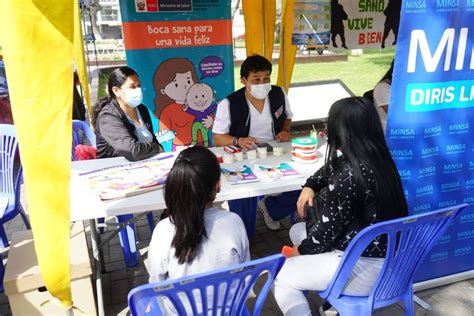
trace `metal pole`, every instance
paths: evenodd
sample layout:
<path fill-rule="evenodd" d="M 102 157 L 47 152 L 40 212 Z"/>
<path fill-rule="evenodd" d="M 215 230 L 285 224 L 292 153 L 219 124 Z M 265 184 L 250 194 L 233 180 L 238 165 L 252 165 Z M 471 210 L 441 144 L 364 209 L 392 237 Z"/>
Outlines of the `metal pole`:
<path fill-rule="evenodd" d="M 413 299 L 416 304 L 417 304 L 425 310 L 431 311 L 432 310 L 432 306 L 417 296 L 415 295 L 413 295 Z"/>
<path fill-rule="evenodd" d="M 474 278 L 474 269 L 470 270 L 433 279 L 420 282 L 413 284 L 414 292 L 417 292 L 432 288 L 441 286 L 465 280 Z"/>
<path fill-rule="evenodd" d="M 88 77 L 88 81 L 89 83 L 92 79 L 91 71 L 90 60 L 89 56 L 88 47 L 83 38 L 83 42 L 85 49 L 86 53 L 85 54 L 87 61 L 87 65 Z M 86 30 L 86 28 L 84 14 L 83 15 L 84 11 L 81 7 L 81 11 L 80 14 L 82 23 L 83 31 L 84 33 Z"/>
<path fill-rule="evenodd" d="M 104 309 L 103 293 L 102 282 L 102 263 L 99 245 L 100 243 L 100 237 L 98 234 L 96 226 L 95 219 L 91 219 L 90 222 L 91 241 L 94 260 L 94 264 L 96 275 L 96 282 L 97 304 L 97 311 L 99 316 L 105 316 Z"/>

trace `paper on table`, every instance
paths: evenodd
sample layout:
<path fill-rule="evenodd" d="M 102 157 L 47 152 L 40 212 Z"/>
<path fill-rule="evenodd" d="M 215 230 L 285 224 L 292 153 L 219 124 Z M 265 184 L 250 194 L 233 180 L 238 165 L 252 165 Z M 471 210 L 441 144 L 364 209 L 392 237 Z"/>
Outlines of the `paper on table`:
<path fill-rule="evenodd" d="M 85 178 L 89 185 L 93 190 L 98 191 L 99 195 L 102 200 L 107 200 L 125 197 L 143 193 L 161 188 L 165 182 L 174 161 L 174 154 L 168 156 L 160 157 L 102 169 L 80 174 L 81 177 Z"/>
<path fill-rule="evenodd" d="M 289 163 L 285 162 L 281 163 L 277 166 L 269 166 L 259 165 L 258 168 L 260 171 L 267 175 L 270 179 L 275 180 L 303 177 L 303 175 L 293 168 Z"/>
<path fill-rule="evenodd" d="M 254 174 L 252 170 L 249 166 L 244 165 L 240 168 L 222 168 L 222 172 L 226 180 L 231 184 L 240 184 L 244 183 L 257 182 L 259 181 L 258 177 Z"/>

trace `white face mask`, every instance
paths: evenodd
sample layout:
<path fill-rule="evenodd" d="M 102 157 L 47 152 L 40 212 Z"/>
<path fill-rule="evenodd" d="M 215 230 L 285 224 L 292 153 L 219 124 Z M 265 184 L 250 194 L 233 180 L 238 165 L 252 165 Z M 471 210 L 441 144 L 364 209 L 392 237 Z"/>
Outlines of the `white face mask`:
<path fill-rule="evenodd" d="M 265 99 L 268 94 L 271 90 L 271 84 L 269 83 L 265 83 L 263 84 L 251 84 L 250 87 L 250 91 L 251 95 L 257 99 Z"/>
<path fill-rule="evenodd" d="M 126 89 L 122 95 L 121 97 L 127 104 L 129 106 L 134 108 L 141 104 L 143 100 L 143 95 L 142 90 L 140 87 L 133 89 Z"/>

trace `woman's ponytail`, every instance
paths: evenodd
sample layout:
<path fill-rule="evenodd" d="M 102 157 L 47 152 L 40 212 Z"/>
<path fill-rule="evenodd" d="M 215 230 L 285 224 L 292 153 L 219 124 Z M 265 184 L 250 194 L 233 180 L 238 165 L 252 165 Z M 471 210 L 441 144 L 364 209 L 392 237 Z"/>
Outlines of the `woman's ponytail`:
<path fill-rule="evenodd" d="M 175 249 L 175 254 L 180 264 L 192 262 L 198 253 L 201 242 L 207 237 L 204 222 L 204 212 L 207 204 L 213 201 L 215 197 L 217 184 L 220 178 L 220 166 L 214 154 L 207 149 L 200 147 L 192 147 L 181 152 L 176 161 L 168 176 L 165 188 L 165 201 L 170 214 L 170 219 L 176 228 L 175 235 L 172 241 L 172 245 Z"/>

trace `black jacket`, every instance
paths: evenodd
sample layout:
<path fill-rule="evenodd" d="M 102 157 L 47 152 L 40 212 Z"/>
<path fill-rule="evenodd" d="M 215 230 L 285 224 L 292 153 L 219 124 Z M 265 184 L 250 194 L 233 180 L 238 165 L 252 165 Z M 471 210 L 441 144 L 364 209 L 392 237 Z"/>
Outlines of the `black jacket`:
<path fill-rule="evenodd" d="M 96 132 L 97 158 L 106 158 L 122 156 L 131 161 L 135 161 L 145 159 L 155 155 L 163 151 L 161 146 L 156 139 L 153 132 L 150 115 L 147 109 L 144 105 L 139 105 L 138 109 L 147 128 L 153 136 L 153 142 L 149 143 L 139 143 L 135 133 L 135 127 L 128 119 L 123 111 L 114 99 L 102 108 L 98 116 L 96 122 Z"/>
<path fill-rule="evenodd" d="M 325 167 L 320 168 L 314 175 L 308 178 L 305 187 L 311 188 L 314 192 L 319 193 L 316 214 L 317 220 L 315 224 L 307 233 L 307 238 L 302 241 L 298 248 L 301 255 L 324 253 L 336 249 L 344 252 L 355 235 L 367 226 L 377 222 L 376 209 L 376 200 L 377 188 L 372 170 L 367 168 L 362 164 L 360 165 L 366 187 L 362 190 L 357 189 L 353 171 L 342 155 L 333 163 L 329 162 L 329 170 Z M 387 246 L 387 239 L 380 235 L 369 244 L 362 255 L 366 257 L 384 257 Z M 397 217 L 403 217 L 402 213 Z"/>
<path fill-rule="evenodd" d="M 244 87 L 226 97 L 229 101 L 229 105 L 231 125 L 230 128 L 229 135 L 236 137 L 248 137 L 250 129 L 250 114 L 245 95 L 245 87 Z M 280 87 L 272 85 L 272 88 L 268 94 L 271 114 L 273 121 L 273 126 L 274 138 L 283 129 L 284 122 L 287 117 L 286 112 L 286 105 L 283 91 Z"/>

